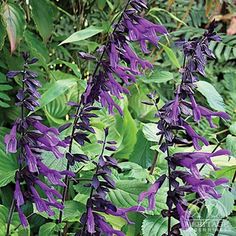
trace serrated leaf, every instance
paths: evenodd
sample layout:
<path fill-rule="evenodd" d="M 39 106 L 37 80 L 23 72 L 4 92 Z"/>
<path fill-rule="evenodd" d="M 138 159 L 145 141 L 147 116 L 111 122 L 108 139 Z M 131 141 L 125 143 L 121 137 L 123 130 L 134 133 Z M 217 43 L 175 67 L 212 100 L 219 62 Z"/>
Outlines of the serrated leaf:
<path fill-rule="evenodd" d="M 143 221 L 142 228 L 142 232 L 143 236 L 161 236 L 167 232 L 168 224 L 168 219 L 161 216 L 149 216 Z"/>
<path fill-rule="evenodd" d="M 86 28 L 81 30 L 74 33 L 65 40 L 58 45 L 60 45 L 68 43 L 72 43 L 87 39 L 100 33 L 104 31 L 104 29 L 98 27 L 92 26 L 90 26 Z"/>
<path fill-rule="evenodd" d="M 18 4 L 4 3 L 3 7 L 3 11 L 2 15 L 5 25 L 6 23 L 6 28 L 9 40 L 10 41 L 11 53 L 14 52 L 19 42 L 23 36 L 24 29 L 26 24 L 25 21 L 24 11 L 22 10 Z"/>
<path fill-rule="evenodd" d="M 46 0 L 30 0 L 30 4 L 32 8 L 32 17 L 35 23 L 36 27 L 44 41 L 47 41 L 53 31 L 53 20 L 56 13 L 55 11 L 56 9 L 54 5 L 50 1 Z"/>
<path fill-rule="evenodd" d="M 222 97 L 217 91 L 214 87 L 214 86 L 209 83 L 205 81 L 200 81 L 196 82 L 197 86 L 197 90 L 205 97 L 206 97 L 208 103 L 210 107 L 218 111 L 225 111 L 225 107 L 224 102 Z"/>

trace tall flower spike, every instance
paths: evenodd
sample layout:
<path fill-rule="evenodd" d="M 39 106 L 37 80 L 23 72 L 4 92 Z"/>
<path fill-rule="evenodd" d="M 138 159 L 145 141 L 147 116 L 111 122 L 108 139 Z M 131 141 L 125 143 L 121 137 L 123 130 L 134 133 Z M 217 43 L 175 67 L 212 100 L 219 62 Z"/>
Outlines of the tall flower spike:
<path fill-rule="evenodd" d="M 84 92 L 81 96 L 79 103 L 68 103 L 77 110 L 73 116 L 74 120 L 71 136 L 67 138 L 70 139 L 69 152 L 66 156 L 68 160 L 67 171 L 76 161 L 81 162 L 86 162 L 89 157 L 72 153 L 72 147 L 74 141 L 83 146 L 86 142 L 90 142 L 89 137 L 89 133 L 95 133 L 91 125 L 91 118 L 96 117 L 96 112 L 99 108 L 94 106 L 95 101 L 96 102 L 100 103 L 102 107 L 106 107 L 111 115 L 116 110 L 122 115 L 123 111 L 116 101 L 122 99 L 124 94 L 129 94 L 129 90 L 125 87 L 136 82 L 136 77 L 144 72 L 145 69 L 151 69 L 152 67 L 151 63 L 139 57 L 132 47 L 132 42 L 136 42 L 140 44 L 140 48 L 144 53 L 148 53 L 149 43 L 157 47 L 160 36 L 167 33 L 167 32 L 164 26 L 154 24 L 140 16 L 140 12 L 147 9 L 147 2 L 144 0 L 139 1 L 135 0 L 128 0 L 121 14 L 117 23 L 113 24 L 114 30 L 109 36 L 106 44 L 97 49 L 97 57 L 84 52 L 79 53 L 80 57 L 85 60 L 91 60 L 96 62 L 95 68 L 87 83 L 87 86 Z M 69 183 L 67 176 L 65 182 L 65 186 L 63 192 L 63 204 L 66 195 Z M 61 210 L 58 222 L 61 223 L 63 212 Z M 102 222 L 101 218 L 94 216 L 94 219 L 101 223 Z"/>
<path fill-rule="evenodd" d="M 63 185 L 62 179 L 65 174 L 73 176 L 73 173 L 67 172 L 63 173 L 50 169 L 43 163 L 41 155 L 44 150 L 52 153 L 56 158 L 61 158 L 64 156 L 58 148 L 67 147 L 67 143 L 58 139 L 59 132 L 57 129 L 48 127 L 41 123 L 42 117 L 30 115 L 26 116 L 27 111 L 33 111 L 39 104 L 37 100 L 40 96 L 37 90 L 41 85 L 37 79 L 37 74 L 34 72 L 29 70 L 29 66 L 37 62 L 37 58 L 30 59 L 29 54 L 27 53 L 23 53 L 24 63 L 24 67 L 22 71 L 10 71 L 6 74 L 9 79 L 12 79 L 16 76 L 22 76 L 22 87 L 17 94 L 17 101 L 16 105 L 21 107 L 21 116 L 15 121 L 10 133 L 5 136 L 6 152 L 14 153 L 18 152 L 18 157 L 19 169 L 16 174 L 16 181 L 13 201 L 19 214 L 20 221 L 23 226 L 27 227 L 28 223 L 21 208 L 25 203 L 27 201 L 34 203 L 39 212 L 47 212 L 49 216 L 53 215 L 54 213 L 51 207 L 55 207 L 59 209 L 63 209 L 63 206 L 57 202 L 56 198 L 62 198 L 61 194 L 52 187 L 47 185 L 40 180 L 42 176 L 46 178 L 54 185 Z M 38 186 L 45 194 L 41 197 L 35 187 Z M 13 214 L 13 210 L 9 213 Z M 24 182 L 27 184 L 20 184 Z"/>
<path fill-rule="evenodd" d="M 174 99 L 166 103 L 162 108 L 158 110 L 156 115 L 159 119 L 158 124 L 160 139 L 160 150 L 167 153 L 169 190 L 167 199 L 168 213 L 163 212 L 163 215 L 168 216 L 168 235 L 173 235 L 176 231 L 180 232 L 180 228 L 187 229 L 190 225 L 190 214 L 188 211 L 188 205 L 184 197 L 187 193 L 197 193 L 200 197 L 205 198 L 213 197 L 217 199 L 222 196 L 214 189 L 220 185 L 227 183 L 227 180 L 223 178 L 214 181 L 201 175 L 198 164 L 209 165 L 215 170 L 220 169 L 211 160 L 216 156 L 225 155 L 229 155 L 228 150 L 218 150 L 213 153 L 199 152 L 169 154 L 169 147 L 178 144 L 186 145 L 191 141 L 193 146 L 197 151 L 201 150 L 201 143 L 208 145 L 208 141 L 197 133 L 188 121 L 190 117 L 197 123 L 204 117 L 209 123 L 210 127 L 215 127 L 211 117 L 218 117 L 226 120 L 230 118 L 225 112 L 216 112 L 197 104 L 194 95 L 196 87 L 195 83 L 198 79 L 199 75 L 205 75 L 205 68 L 208 58 L 212 59 L 214 56 L 209 47 L 210 41 L 217 41 L 220 39 L 214 31 L 214 21 L 202 37 L 188 41 L 178 42 L 178 45 L 182 48 L 186 62 L 180 70 L 182 77 L 181 84 L 177 86 Z M 140 202 L 146 197 L 149 199 L 149 209 L 153 209 L 154 203 L 155 195 L 159 187 L 159 179 L 147 191 L 140 194 Z M 181 222 L 171 228 L 171 218 L 172 216 Z M 181 186 L 182 181 L 186 186 Z M 183 131 L 186 138 L 183 138 Z M 153 99 L 152 95 L 148 97 Z M 178 133 L 180 129 L 181 135 Z"/>
<path fill-rule="evenodd" d="M 117 208 L 111 201 L 107 200 L 107 195 L 110 190 L 115 188 L 115 184 L 111 178 L 111 168 L 118 168 L 116 160 L 109 156 L 103 154 L 105 150 L 111 151 L 115 151 L 114 141 L 107 141 L 108 129 L 104 129 L 104 140 L 100 143 L 102 143 L 102 150 L 100 155 L 99 155 L 95 173 L 92 178 L 92 182 L 87 186 L 91 188 L 90 195 L 87 201 L 86 208 L 86 213 L 83 214 L 81 218 L 81 223 L 83 227 L 77 235 L 82 236 L 94 234 L 102 234 L 110 236 L 116 235 L 119 236 L 124 236 L 125 234 L 118 230 L 114 230 L 109 223 L 107 223 L 105 218 L 99 214 L 99 212 L 104 213 L 110 215 L 121 217 L 129 223 L 133 223 L 128 220 L 127 212 L 143 211 L 144 207 L 136 206 L 128 208 Z"/>

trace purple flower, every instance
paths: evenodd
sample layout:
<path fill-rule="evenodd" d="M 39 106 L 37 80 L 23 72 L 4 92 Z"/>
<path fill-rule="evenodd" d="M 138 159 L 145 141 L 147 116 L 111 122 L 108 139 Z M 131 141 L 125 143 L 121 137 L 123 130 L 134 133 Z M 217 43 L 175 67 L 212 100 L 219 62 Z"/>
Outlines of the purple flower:
<path fill-rule="evenodd" d="M 24 148 L 26 152 L 27 163 L 30 171 L 33 172 L 38 172 L 37 162 L 37 158 L 32 152 L 29 146 L 27 145 L 25 145 Z"/>
<path fill-rule="evenodd" d="M 179 203 L 178 202 L 176 206 L 178 214 L 180 218 L 179 221 L 180 219 L 181 228 L 184 230 L 188 229 L 190 226 L 190 215 L 189 211 L 188 211 L 186 206 L 183 206 Z"/>
<path fill-rule="evenodd" d="M 141 212 L 145 210 L 142 206 L 131 206 L 133 207 L 125 208 L 117 208 L 116 211 L 113 211 L 109 209 L 105 212 L 107 213 L 114 216 L 118 216 L 121 217 L 126 220 L 129 224 L 133 224 L 134 223 L 130 221 L 127 215 L 127 213 L 132 212 Z"/>
<path fill-rule="evenodd" d="M 192 127 L 185 122 L 183 124 L 184 129 L 185 127 L 186 132 L 191 138 L 193 142 L 193 145 L 196 150 L 201 150 L 201 146 L 199 145 L 199 141 L 203 142 L 207 147 L 209 144 L 210 143 L 206 140 L 207 139 L 199 135 L 194 131 Z"/>
<path fill-rule="evenodd" d="M 91 234 L 96 233 L 95 229 L 95 225 L 93 213 L 91 208 L 89 206 L 88 211 L 87 220 L 88 218 L 87 225 L 88 225 L 87 228 L 89 233 Z"/>
<path fill-rule="evenodd" d="M 146 198 L 148 198 L 148 210 L 154 210 L 155 208 L 156 200 L 156 196 L 157 192 L 160 188 L 164 182 L 166 178 L 166 175 L 163 175 L 157 179 L 154 184 L 152 184 L 148 191 L 142 192 L 139 196 L 138 201 L 139 203 L 143 201 Z"/>
<path fill-rule="evenodd" d="M 17 151 L 17 139 L 16 135 L 17 129 L 17 124 L 15 123 L 12 128 L 10 132 L 10 134 L 7 134 L 4 139 L 4 141 L 6 145 L 6 151 L 10 153 L 16 153 Z"/>
<path fill-rule="evenodd" d="M 19 215 L 20 223 L 21 221 L 22 226 L 26 228 L 28 226 L 28 222 L 26 217 L 23 212 L 19 206 L 16 207 L 16 208 Z"/>
<path fill-rule="evenodd" d="M 213 153 L 199 152 L 195 152 L 187 153 L 189 152 L 183 153 L 176 153 L 172 156 L 170 160 L 174 166 L 180 166 L 188 168 L 197 179 L 198 177 L 199 179 L 200 175 L 197 164 L 207 164 L 211 165 L 214 169 L 215 170 L 219 170 L 219 168 L 212 162 L 211 158 L 217 156 L 225 155 L 229 155 L 231 153 L 227 150 L 219 150 Z"/>
<path fill-rule="evenodd" d="M 17 179 L 16 181 L 14 194 L 14 198 L 16 201 L 16 202 L 17 207 L 21 207 L 20 206 L 24 205 L 25 202 L 24 199 L 23 195 L 21 191 L 19 180 Z"/>
<path fill-rule="evenodd" d="M 212 119 L 213 116 L 216 116 L 226 120 L 230 119 L 230 117 L 227 113 L 223 112 L 214 112 L 202 106 L 199 106 L 199 108 L 201 115 L 205 117 L 208 121 L 210 125 L 211 128 L 216 128 L 216 125 L 213 124 Z"/>

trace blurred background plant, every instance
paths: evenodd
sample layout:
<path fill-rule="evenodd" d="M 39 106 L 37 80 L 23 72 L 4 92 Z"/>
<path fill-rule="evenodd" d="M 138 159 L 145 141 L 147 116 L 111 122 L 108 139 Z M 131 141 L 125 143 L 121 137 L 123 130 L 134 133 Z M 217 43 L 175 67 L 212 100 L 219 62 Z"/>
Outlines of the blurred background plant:
<path fill-rule="evenodd" d="M 206 79 L 202 78 L 198 83 L 198 98 L 205 96 L 208 103 L 204 105 L 218 111 L 228 111 L 232 120 L 226 123 L 216 119 L 215 123 L 219 122 L 219 128 L 210 131 L 206 121 L 202 122 L 194 129 L 211 141 L 211 145 L 207 147 L 206 151 L 212 151 L 217 144 L 231 151 L 231 159 L 225 158 L 215 159 L 216 164 L 224 168 L 212 176 L 211 169 L 204 169 L 205 175 L 215 177 L 227 177 L 233 181 L 236 168 L 236 36 L 236 6 L 234 0 L 197 0 L 175 0 L 161 1 L 149 0 L 149 9 L 146 16 L 154 22 L 162 24 L 168 29 L 169 35 L 161 38 L 159 50 L 153 49 L 151 55 L 146 58 L 154 64 L 154 70 L 139 78 L 138 82 L 129 88 L 132 95 L 119 102 L 124 110 L 124 118 L 118 115 L 109 116 L 105 110 L 98 111 L 99 119 L 93 119 L 92 125 L 96 131 L 96 135 L 91 135 L 92 144 L 86 144 L 80 151 L 94 158 L 98 155 L 100 148 L 96 141 L 101 139 L 104 127 L 110 127 L 109 138 L 117 141 L 117 150 L 113 155 L 120 162 L 121 172 L 113 171 L 113 177 L 117 183 L 117 188 L 109 193 L 110 200 L 120 207 L 130 207 L 137 204 L 138 194 L 146 189 L 149 182 L 153 182 L 157 177 L 166 172 L 166 166 L 164 156 L 158 153 L 158 146 L 154 145 L 157 140 L 154 119 L 155 109 L 142 103 L 146 98 L 146 94 L 155 90 L 160 99 L 160 104 L 173 96 L 173 90 L 180 79 L 178 71 L 183 62 L 182 56 L 175 47 L 175 41 L 181 39 L 187 39 L 199 36 L 214 18 L 218 23 L 218 31 L 222 37 L 221 43 L 212 43 L 211 47 L 217 59 L 208 63 Z M 65 105 L 69 101 L 76 101 L 84 89 L 89 76 L 93 71 L 93 63 L 79 59 L 79 51 L 85 51 L 93 54 L 100 45 L 106 43 L 107 36 L 111 29 L 110 24 L 118 16 L 125 3 L 123 0 L 55 0 L 1 0 L 0 33 L 0 166 L 0 235 L 4 235 L 8 211 L 12 199 L 14 177 L 17 167 L 16 160 L 13 155 L 6 154 L 3 142 L 3 138 L 19 112 L 14 100 L 17 89 L 14 82 L 7 81 L 5 76 L 6 72 L 12 69 L 16 70 L 22 67 L 23 62 L 20 56 L 20 51 L 29 51 L 32 56 L 39 58 L 39 62 L 31 68 L 39 73 L 39 79 L 42 84 L 40 106 L 35 112 L 44 117 L 44 123 L 58 127 L 69 121 L 70 107 Z M 121 229 L 129 236 L 140 235 L 162 235 L 165 231 L 167 223 L 159 214 L 165 207 L 166 187 L 164 186 L 156 199 L 157 210 L 143 214 L 131 212 L 130 217 L 135 225 L 127 225 L 122 218 L 118 221 L 109 216 L 108 220 L 114 228 Z M 84 209 L 88 193 L 83 186 L 91 178 L 95 164 L 91 162 L 84 167 L 77 165 L 73 167 L 78 179 L 70 188 L 69 193 L 72 200 L 66 202 L 66 208 L 63 220 L 69 222 L 68 226 L 71 232 L 75 232 L 80 225 L 79 220 Z M 37 213 L 30 203 L 24 210 L 30 223 L 31 227 L 26 230 L 19 226 L 19 220 L 16 213 L 13 218 L 12 227 L 13 235 L 53 235 L 64 223 L 58 225 L 52 221 L 53 218 Z M 220 232 L 220 235 L 235 235 L 236 222 L 234 201 L 235 195 L 235 190 L 227 193 L 221 202 L 228 210 L 226 215 L 229 232 Z M 55 159 L 51 156 L 44 154 L 44 162 L 50 167 L 60 170 L 65 169 L 66 163 Z M 208 206 L 208 211 L 203 211 L 206 217 L 213 209 Z M 182 146 L 176 148 L 173 152 L 180 151 Z M 196 233 L 192 228 L 190 234 Z M 215 235 L 213 231 L 208 235 Z"/>

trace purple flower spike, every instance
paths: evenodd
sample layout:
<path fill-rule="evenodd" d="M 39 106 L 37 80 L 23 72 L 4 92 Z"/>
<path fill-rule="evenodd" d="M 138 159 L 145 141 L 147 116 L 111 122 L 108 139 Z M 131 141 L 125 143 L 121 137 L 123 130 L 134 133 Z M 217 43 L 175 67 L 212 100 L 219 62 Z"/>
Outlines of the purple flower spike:
<path fill-rule="evenodd" d="M 15 153 L 19 152 L 18 162 L 20 165 L 16 175 L 16 181 L 14 195 L 15 204 L 18 212 L 21 223 L 24 228 L 28 226 L 27 218 L 25 217 L 21 208 L 27 200 L 35 204 L 38 211 L 41 212 L 45 212 L 50 216 L 54 216 L 54 211 L 50 208 L 54 207 L 60 210 L 63 210 L 63 205 L 56 201 L 61 198 L 62 196 L 58 191 L 44 183 L 42 179 L 47 178 L 52 184 L 64 186 L 65 185 L 62 180 L 65 174 L 72 176 L 69 171 L 65 173 L 50 169 L 46 165 L 42 163 L 42 152 L 49 151 L 54 154 L 55 157 L 62 158 L 63 154 L 58 149 L 67 147 L 67 142 L 62 141 L 58 138 L 59 132 L 56 128 L 47 127 L 41 123 L 42 117 L 30 115 L 26 116 L 26 112 L 33 111 L 40 103 L 36 100 L 41 96 L 37 90 L 41 85 L 37 79 L 37 73 L 28 70 L 30 65 L 37 62 L 37 58 L 30 58 L 28 53 L 23 53 L 23 57 L 25 61 L 23 71 L 12 71 L 7 73 L 8 78 L 13 78 L 17 75 L 22 76 L 22 87 L 18 92 L 16 97 L 18 101 L 17 101 L 16 105 L 21 107 L 21 112 L 20 117 L 15 122 L 10 133 L 6 135 L 4 140 L 6 145 L 7 152 Z M 34 185 L 38 185 L 44 193 L 44 199 L 40 196 Z M 21 181 L 26 183 L 24 187 L 26 194 L 21 192 Z"/>

